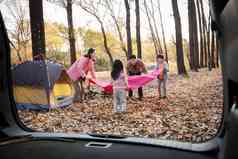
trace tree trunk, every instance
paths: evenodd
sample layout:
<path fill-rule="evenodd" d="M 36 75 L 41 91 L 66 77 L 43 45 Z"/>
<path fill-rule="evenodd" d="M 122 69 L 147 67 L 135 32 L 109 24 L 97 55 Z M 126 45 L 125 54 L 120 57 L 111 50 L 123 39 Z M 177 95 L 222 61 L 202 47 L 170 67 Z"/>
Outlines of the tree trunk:
<path fill-rule="evenodd" d="M 208 65 L 208 49 L 207 42 L 208 38 L 207 40 L 207 35 L 205 34 L 207 34 L 204 28 L 203 38 L 204 36 L 204 66 L 207 67 Z"/>
<path fill-rule="evenodd" d="M 195 67 L 195 71 L 198 71 L 199 65 L 199 47 L 198 43 L 199 45 L 198 40 L 198 28 L 197 19 L 196 8 L 195 3 L 196 2 L 192 1 L 193 7 L 193 13 L 194 17 L 193 15 L 194 19 L 193 17 L 194 24 L 193 22 L 194 33 L 193 31 L 194 35 L 194 45 L 195 43 L 194 47 L 195 45 L 194 50 L 194 57 Z"/>
<path fill-rule="evenodd" d="M 200 54 L 199 63 L 199 67 L 204 67 L 204 63 L 203 61 L 204 57 L 204 53 L 203 49 L 204 51 L 203 40 L 203 31 L 201 13 L 201 9 L 199 0 L 196 0 L 198 17 L 199 24 L 199 28 L 200 42 Z"/>
<path fill-rule="evenodd" d="M 212 63 L 211 48 L 210 46 L 211 42 L 211 34 L 210 36 L 211 31 L 210 33 L 211 30 L 210 23 L 211 25 L 210 21 L 211 23 L 210 14 L 209 17 L 209 22 L 207 30 L 207 43 L 208 57 L 208 68 L 210 72 L 212 69 Z"/>
<path fill-rule="evenodd" d="M 128 0 L 124 0 L 126 11 L 126 24 L 127 40 L 127 45 L 128 57 L 127 55 L 128 59 L 129 59 L 132 54 L 132 46 L 131 33 L 130 18 L 130 6 Z"/>
<path fill-rule="evenodd" d="M 155 50 L 156 55 L 157 54 L 159 50 L 157 45 L 157 41 L 156 40 L 154 31 L 152 25 L 151 20 L 149 16 L 148 6 L 147 5 L 146 0 L 144 0 L 144 5 L 146 12 L 146 14 L 149 25 L 152 38 Z"/>
<path fill-rule="evenodd" d="M 176 37 L 176 46 L 177 58 L 177 62 L 178 74 L 181 74 L 186 75 L 187 73 L 184 63 L 184 56 L 183 49 L 182 36 L 182 32 L 181 21 L 179 12 L 178 7 L 177 0 L 170 0 L 172 1 L 172 5 L 174 18 L 175 23 Z"/>
<path fill-rule="evenodd" d="M 44 26 L 43 11 L 42 0 L 36 0 L 38 1 L 33 0 L 29 0 L 30 16 L 31 29 L 32 43 L 32 55 L 34 60 L 38 59 L 39 55 L 44 55 L 41 57 L 45 56 L 46 53 L 45 48 L 45 33 Z"/>
<path fill-rule="evenodd" d="M 163 53 L 161 42 L 159 34 L 158 29 L 155 18 L 155 14 L 154 13 L 155 11 L 154 10 L 153 1 L 151 0 L 151 3 L 152 11 L 150 12 L 148 7 L 148 12 L 149 12 L 151 16 L 153 21 L 155 34 L 155 38 L 157 46 L 158 49 L 160 53 Z"/>
<path fill-rule="evenodd" d="M 22 62 L 23 61 L 19 50 L 17 49 L 16 48 L 16 52 L 19 62 Z"/>
<path fill-rule="evenodd" d="M 19 62 L 22 62 L 22 58 L 20 53 L 21 47 L 20 49 L 21 45 L 20 46 L 21 43 L 19 37 L 17 37 L 17 49 L 14 44 L 10 41 L 10 43 L 15 50 L 18 58 Z M 25 51 L 25 53 L 26 53 L 26 52 Z"/>
<path fill-rule="evenodd" d="M 186 54 L 188 61 L 190 69 L 192 66 L 190 58 L 189 50 L 189 46 L 188 45 L 187 56 Z"/>
<path fill-rule="evenodd" d="M 113 9 L 111 8 L 112 4 L 107 0 L 106 1 L 107 7 L 108 7 L 111 13 L 111 16 L 116 27 L 118 34 L 120 42 L 121 49 L 122 49 L 125 54 L 125 55 L 128 59 L 127 55 L 128 57 L 128 53 L 125 45 L 124 42 L 121 29 L 118 22 Z"/>
<path fill-rule="evenodd" d="M 128 53 L 125 45 L 123 39 L 122 33 L 118 23 L 116 19 L 116 17 L 112 18 L 115 20 L 113 20 L 116 26 L 116 28 L 118 32 L 119 39 L 121 44 L 120 43 L 121 47 L 121 48 L 125 54 L 126 57 L 128 57 Z"/>
<path fill-rule="evenodd" d="M 203 40 L 204 52 L 204 60 L 203 58 L 204 66 L 207 67 L 208 65 L 208 55 L 207 40 L 207 35 L 206 37 L 207 29 L 207 24 L 204 11 L 203 1 L 200 1 L 201 12 L 202 24 L 203 28 L 202 26 L 203 30 L 201 31 L 203 31 L 202 36 L 203 34 L 203 38 L 204 42 Z"/>
<path fill-rule="evenodd" d="M 208 53 L 208 68 L 210 72 L 212 69 L 212 62 L 210 61 L 212 61 L 211 57 L 210 44 L 210 31 L 208 31 L 207 34 L 207 39 Z"/>
<path fill-rule="evenodd" d="M 105 50 L 108 56 L 110 61 L 110 64 L 112 67 L 113 63 L 113 59 L 112 55 L 108 46 L 107 38 L 103 23 L 99 18 L 98 20 L 100 24 L 101 30 L 101 31 L 103 35 L 104 45 Z"/>
<path fill-rule="evenodd" d="M 208 47 L 207 42 L 208 44 L 208 39 L 206 29 L 204 29 L 204 34 L 203 32 L 204 36 L 203 34 L 204 38 L 204 51 L 205 49 L 204 54 L 204 66 L 207 67 L 208 65 Z M 206 27 L 205 25 L 204 27 Z"/>
<path fill-rule="evenodd" d="M 212 35 L 211 44 L 211 62 L 212 68 L 213 68 L 217 67 L 215 65 L 215 33 L 216 32 L 212 31 Z"/>
<path fill-rule="evenodd" d="M 68 29 L 69 40 L 70 50 L 70 59 L 72 65 L 76 60 L 76 52 L 75 41 L 74 28 L 73 23 L 72 8 L 72 0 L 67 0 L 67 4 L 66 9 L 67 13 Z"/>
<path fill-rule="evenodd" d="M 135 5 L 136 21 L 136 34 L 137 50 L 137 58 L 141 58 L 140 59 L 142 58 L 141 39 L 140 24 L 140 9 L 139 0 L 135 0 Z"/>
<path fill-rule="evenodd" d="M 193 17 L 192 4 L 191 0 L 188 0 L 188 17 L 189 21 L 188 19 L 189 25 L 189 48 L 190 62 L 191 66 L 190 64 L 190 68 L 193 72 L 195 69 L 194 53 L 194 44 L 195 46 L 194 41 L 193 26 Z"/>
<path fill-rule="evenodd" d="M 100 18 L 96 13 L 97 12 L 93 12 L 96 10 L 91 10 L 81 4 L 80 3 L 81 8 L 87 12 L 88 13 L 95 17 L 98 22 L 100 25 L 101 30 L 103 37 L 103 41 L 105 50 L 107 55 L 108 55 L 111 67 L 113 64 L 113 58 L 109 48 L 108 45 L 106 33 L 103 22 Z"/>
<path fill-rule="evenodd" d="M 161 10 L 160 4 L 160 0 L 157 0 L 158 4 L 158 8 L 159 12 L 160 21 L 162 32 L 163 41 L 165 54 L 165 59 L 168 63 L 168 55 L 166 41 L 164 29 L 163 20 Z"/>
<path fill-rule="evenodd" d="M 198 54 L 198 40 L 197 29 L 197 25 L 196 14 L 195 5 L 194 1 L 188 0 L 188 7 L 189 29 L 189 44 L 190 52 L 191 70 L 194 71 L 198 71 L 198 63 L 199 59 Z"/>
<path fill-rule="evenodd" d="M 216 35 L 216 41 L 215 39 L 216 43 L 216 67 L 219 68 L 219 57 L 220 55 L 219 54 L 220 50 L 218 38 Z"/>

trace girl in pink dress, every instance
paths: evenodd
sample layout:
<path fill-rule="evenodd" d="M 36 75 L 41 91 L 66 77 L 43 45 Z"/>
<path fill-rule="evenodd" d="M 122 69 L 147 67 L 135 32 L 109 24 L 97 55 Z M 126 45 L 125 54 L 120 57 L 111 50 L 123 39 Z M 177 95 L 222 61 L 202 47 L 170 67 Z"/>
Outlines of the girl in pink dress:
<path fill-rule="evenodd" d="M 113 98 L 114 112 L 118 113 L 125 112 L 126 110 L 126 94 L 127 84 L 125 76 L 123 67 L 123 63 L 119 60 L 115 60 L 113 64 L 112 69 L 111 76 L 113 80 Z"/>
<path fill-rule="evenodd" d="M 91 77 L 95 79 L 96 78 L 95 73 L 94 65 L 95 59 L 95 49 L 91 48 L 90 48 L 87 53 L 78 60 L 71 66 L 67 72 L 69 76 L 74 82 L 74 84 L 76 91 L 74 98 L 74 102 L 78 102 L 78 101 L 82 102 L 84 97 L 84 84 L 86 77 L 89 71 L 91 73 Z M 80 86 L 77 84 L 80 83 Z"/>

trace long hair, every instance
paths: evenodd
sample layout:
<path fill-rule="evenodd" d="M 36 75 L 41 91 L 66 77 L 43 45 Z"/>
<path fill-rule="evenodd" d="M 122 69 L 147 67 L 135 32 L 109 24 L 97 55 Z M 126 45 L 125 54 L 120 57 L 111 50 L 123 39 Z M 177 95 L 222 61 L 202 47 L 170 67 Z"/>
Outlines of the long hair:
<path fill-rule="evenodd" d="M 91 55 L 95 52 L 95 49 L 94 48 L 90 48 L 90 50 L 89 48 L 87 54 L 84 55 L 84 57 L 86 57 L 90 59 L 91 59 Z"/>
<path fill-rule="evenodd" d="M 111 76 L 113 80 L 117 80 L 120 74 L 123 70 L 123 63 L 119 60 L 115 60 L 112 67 Z"/>
<path fill-rule="evenodd" d="M 163 59 L 164 59 L 164 58 L 163 54 L 157 54 L 156 58 L 159 59 L 157 58 Z"/>

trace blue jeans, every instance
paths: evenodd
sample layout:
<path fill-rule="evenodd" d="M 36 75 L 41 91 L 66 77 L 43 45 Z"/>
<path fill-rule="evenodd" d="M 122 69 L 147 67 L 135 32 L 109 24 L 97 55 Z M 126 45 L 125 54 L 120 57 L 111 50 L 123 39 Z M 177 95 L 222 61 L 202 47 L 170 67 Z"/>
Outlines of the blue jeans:
<path fill-rule="evenodd" d="M 166 85 L 167 79 L 162 80 L 158 79 L 158 89 L 160 97 L 166 97 Z"/>

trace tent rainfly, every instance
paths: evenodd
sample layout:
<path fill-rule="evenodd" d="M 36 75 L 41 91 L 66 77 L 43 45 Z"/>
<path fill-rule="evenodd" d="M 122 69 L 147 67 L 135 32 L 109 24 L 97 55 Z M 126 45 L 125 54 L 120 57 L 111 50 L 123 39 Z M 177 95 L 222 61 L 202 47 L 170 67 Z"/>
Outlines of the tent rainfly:
<path fill-rule="evenodd" d="M 73 98 L 75 91 L 72 82 L 63 66 L 59 64 L 46 61 L 28 61 L 21 64 L 17 65 L 12 68 L 13 86 L 14 96 L 16 104 L 18 109 L 31 109 L 38 110 L 55 108 L 64 107 L 68 106 L 72 104 Z"/>

